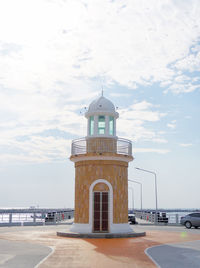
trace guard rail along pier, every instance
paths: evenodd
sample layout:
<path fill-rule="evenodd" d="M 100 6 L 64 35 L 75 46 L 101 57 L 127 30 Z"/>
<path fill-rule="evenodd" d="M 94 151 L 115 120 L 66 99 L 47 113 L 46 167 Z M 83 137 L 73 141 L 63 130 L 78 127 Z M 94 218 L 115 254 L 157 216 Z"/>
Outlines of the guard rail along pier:
<path fill-rule="evenodd" d="M 24 208 L 20 209 L 0 209 L 0 227 L 7 226 L 24 226 L 45 225 L 49 225 L 60 224 L 69 220 L 73 219 L 74 215 L 74 210 L 72 209 L 66 209 L 58 208 L 54 209 L 50 208 L 33 208 L 35 209 L 27 208 L 28 209 Z"/>

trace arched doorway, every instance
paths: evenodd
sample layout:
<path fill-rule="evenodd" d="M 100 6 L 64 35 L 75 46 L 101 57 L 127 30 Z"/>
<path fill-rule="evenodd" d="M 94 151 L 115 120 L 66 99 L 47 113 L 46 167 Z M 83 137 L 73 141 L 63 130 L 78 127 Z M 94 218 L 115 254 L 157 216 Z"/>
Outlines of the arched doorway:
<path fill-rule="evenodd" d="M 94 186 L 93 191 L 93 232 L 109 232 L 109 186 L 104 183 L 98 183 Z"/>

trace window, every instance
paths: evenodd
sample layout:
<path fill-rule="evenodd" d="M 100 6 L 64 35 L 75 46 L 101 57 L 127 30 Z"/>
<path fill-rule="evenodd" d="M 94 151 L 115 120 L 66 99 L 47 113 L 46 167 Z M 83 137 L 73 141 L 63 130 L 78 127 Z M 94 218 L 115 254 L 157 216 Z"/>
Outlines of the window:
<path fill-rule="evenodd" d="M 98 119 L 98 134 L 105 134 L 105 116 L 99 116 Z"/>
<path fill-rule="evenodd" d="M 109 119 L 109 135 L 114 135 L 114 117 L 110 116 Z"/>
<path fill-rule="evenodd" d="M 192 217 L 200 217 L 200 213 L 193 213 L 189 215 Z"/>
<path fill-rule="evenodd" d="M 90 135 L 94 135 L 94 116 L 91 116 L 90 119 L 89 132 Z"/>

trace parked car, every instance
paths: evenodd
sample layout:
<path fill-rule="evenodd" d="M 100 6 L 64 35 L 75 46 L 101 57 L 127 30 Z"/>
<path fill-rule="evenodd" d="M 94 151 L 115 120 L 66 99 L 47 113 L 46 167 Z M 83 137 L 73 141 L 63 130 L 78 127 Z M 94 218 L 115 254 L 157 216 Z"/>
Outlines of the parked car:
<path fill-rule="evenodd" d="M 197 228 L 200 227 L 200 212 L 194 212 L 196 213 L 192 213 L 187 215 L 183 217 L 182 216 L 180 222 L 183 226 L 184 224 L 186 228 L 190 228 L 193 227 Z"/>
<path fill-rule="evenodd" d="M 128 221 L 132 223 L 132 224 L 136 224 L 136 221 L 135 214 L 128 214 Z"/>
<path fill-rule="evenodd" d="M 56 212 L 48 212 L 45 218 L 45 222 L 54 222 L 54 219 Z"/>

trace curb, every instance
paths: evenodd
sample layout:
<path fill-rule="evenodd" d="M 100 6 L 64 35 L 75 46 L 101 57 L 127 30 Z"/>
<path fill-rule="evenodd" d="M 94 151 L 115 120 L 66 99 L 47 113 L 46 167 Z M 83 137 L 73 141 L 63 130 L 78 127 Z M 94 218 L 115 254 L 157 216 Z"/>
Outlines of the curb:
<path fill-rule="evenodd" d="M 134 233 L 79 233 L 61 232 L 57 232 L 57 236 L 63 237 L 76 238 L 109 238 L 124 238 L 139 237 L 146 236 L 146 232 Z"/>

